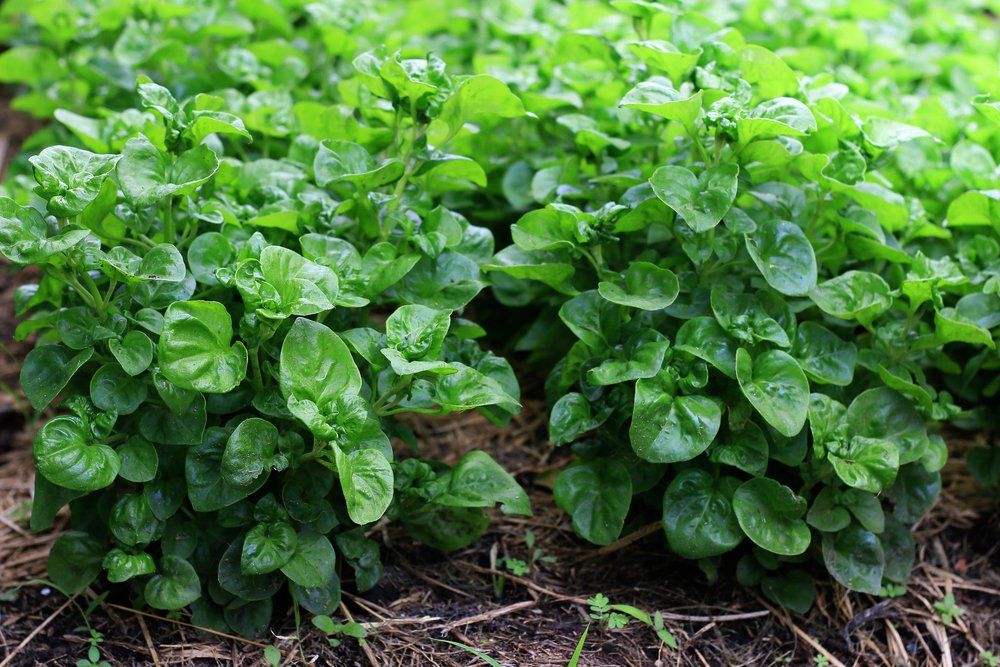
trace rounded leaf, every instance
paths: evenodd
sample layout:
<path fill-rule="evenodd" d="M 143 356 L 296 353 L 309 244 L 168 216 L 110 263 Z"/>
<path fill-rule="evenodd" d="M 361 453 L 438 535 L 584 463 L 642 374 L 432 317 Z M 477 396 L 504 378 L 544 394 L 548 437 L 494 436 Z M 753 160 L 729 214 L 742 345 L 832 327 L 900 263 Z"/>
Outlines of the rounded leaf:
<path fill-rule="evenodd" d="M 793 556 L 806 552 L 811 540 L 810 528 L 802 518 L 806 508 L 806 502 L 786 486 L 768 478 L 760 477 L 745 481 L 734 493 L 733 505 L 739 524 L 748 537 L 756 544 L 766 550 L 780 555 Z"/>
<path fill-rule="evenodd" d="M 697 559 L 714 557 L 730 551 L 743 540 L 744 535 L 736 518 L 732 504 L 733 493 L 739 485 L 739 480 L 729 476 L 716 476 L 702 469 L 690 468 L 678 473 L 666 490 L 663 500 L 663 525 L 669 545 L 674 552 L 683 557 Z"/>
<path fill-rule="evenodd" d="M 691 460 L 706 450 L 717 434 L 721 421 L 721 409 L 716 402 L 705 396 L 683 396 L 671 397 L 665 394 L 656 395 L 639 387 L 644 381 L 640 379 L 637 383 L 635 405 L 629 433 L 633 449 L 641 459 L 658 463 L 670 463 Z"/>
<path fill-rule="evenodd" d="M 650 263 L 641 261 L 631 263 L 624 274 L 622 282 L 601 281 L 597 289 L 605 299 L 617 304 L 652 311 L 660 310 L 672 304 L 679 294 L 678 280 L 673 272 Z"/>
<path fill-rule="evenodd" d="M 166 610 L 175 610 L 183 608 L 201 597 L 201 584 L 197 573 L 192 565 L 185 560 L 176 556 L 167 555 L 161 559 L 159 572 L 153 575 L 147 583 L 144 590 L 144 596 L 147 603 L 154 608 Z"/>
<path fill-rule="evenodd" d="M 244 574 L 255 575 L 268 574 L 279 569 L 289 561 L 298 546 L 298 542 L 295 531 L 289 523 L 281 521 L 256 524 L 245 536 L 240 559 L 241 570 Z"/>
<path fill-rule="evenodd" d="M 742 393 L 767 422 L 783 435 L 791 437 L 801 431 L 807 418 L 809 406 L 809 390 L 808 379 L 793 357 L 780 350 L 769 350 L 752 359 L 749 352 L 740 347 L 736 355 L 736 373 Z"/>
<path fill-rule="evenodd" d="M 573 525 L 578 534 L 594 544 L 606 545 L 619 538 L 632 500 L 632 481 L 627 469 L 621 462 L 606 460 L 596 460 L 570 467 L 561 473 L 557 479 L 553 491 L 557 505 L 572 516 Z"/>
<path fill-rule="evenodd" d="M 817 262 L 811 243 L 799 226 L 790 222 L 765 219 L 757 222 L 756 229 L 745 236 L 745 242 L 748 253 L 769 285 L 779 292 L 791 296 L 806 295 L 817 283 Z"/>
<path fill-rule="evenodd" d="M 223 304 L 212 301 L 184 301 L 171 304 L 167 309 L 164 317 L 163 330 L 159 340 L 158 356 L 161 370 L 165 378 L 182 388 L 207 393 L 225 393 L 235 388 L 246 376 L 248 357 L 246 348 L 242 342 L 231 343 L 233 332 L 231 317 Z"/>
<path fill-rule="evenodd" d="M 92 443 L 86 425 L 76 416 L 60 416 L 49 421 L 39 431 L 34 442 L 34 458 L 38 471 L 54 484 L 74 491 L 92 491 L 109 486 L 118 475 L 121 463 L 114 449 L 106 445 Z"/>
<path fill-rule="evenodd" d="M 823 558 L 828 570 L 838 582 L 852 590 L 877 595 L 881 592 L 882 579 L 885 568 L 885 560 L 882 546 L 878 536 L 853 523 L 839 532 L 823 534 L 822 547 Z"/>

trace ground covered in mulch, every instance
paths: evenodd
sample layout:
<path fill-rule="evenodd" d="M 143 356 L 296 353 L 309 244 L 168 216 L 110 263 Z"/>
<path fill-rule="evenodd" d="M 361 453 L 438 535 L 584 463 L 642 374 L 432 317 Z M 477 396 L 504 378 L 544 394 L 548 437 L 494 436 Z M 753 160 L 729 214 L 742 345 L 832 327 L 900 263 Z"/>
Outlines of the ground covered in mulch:
<path fill-rule="evenodd" d="M 347 581 L 340 617 L 364 623 L 370 635 L 363 645 L 349 638 L 335 647 L 307 623 L 298 629 L 290 612 L 275 628 L 277 634 L 257 642 L 205 633 L 189 625 L 184 615 L 168 618 L 132 608 L 124 590 L 101 584 L 70 602 L 42 583 L 48 547 L 69 520 L 63 515 L 53 531 L 35 535 L 27 529 L 32 490 L 31 423 L 15 387 L 24 346 L 13 341 L 12 293 L 28 276 L 0 268 L 0 665 L 71 665 L 86 657 L 92 630 L 101 635 L 101 658 L 114 665 L 263 665 L 263 648 L 270 643 L 282 651 L 282 664 L 475 666 L 486 662 L 454 643 L 470 646 L 506 666 L 566 666 L 586 628 L 590 627 L 578 664 L 587 666 L 664 665 L 983 665 L 982 650 L 1000 654 L 1000 573 L 997 569 L 1000 516 L 996 505 L 975 486 L 964 467 L 964 451 L 986 436 L 948 438 L 954 457 L 945 470 L 941 500 L 914 530 L 919 545 L 918 566 L 904 596 L 886 600 L 846 592 L 817 570 L 819 599 L 808 616 L 789 616 L 735 583 L 733 559 L 723 559 L 717 581 L 710 582 L 696 564 L 669 556 L 659 524 L 635 527 L 627 537 L 600 550 L 576 538 L 566 517 L 554 506 L 549 488 L 553 474 L 569 456 L 546 441 L 544 405 L 530 400 L 510 428 L 500 431 L 475 414 L 410 422 L 422 443 L 421 455 L 453 462 L 468 450 L 483 449 L 499 460 L 530 492 L 535 514 L 529 518 L 496 518 L 486 535 L 470 548 L 447 557 L 417 544 L 389 524 L 374 529 L 382 544 L 386 575 L 374 590 L 356 596 Z M 650 629 L 636 622 L 612 631 L 591 619 L 586 599 L 598 592 L 614 602 L 662 612 L 681 648 L 665 648 Z M 0 164 L 8 159 L 31 126 L 0 106 Z M 933 605 L 951 593 L 964 613 L 945 625 Z M 503 557 L 530 561 L 535 549 L 542 556 L 520 577 L 503 568 Z"/>
<path fill-rule="evenodd" d="M 386 564 L 384 579 L 374 590 L 355 596 L 347 583 L 341 615 L 365 624 L 371 634 L 364 646 L 351 639 L 334 648 L 307 623 L 297 632 L 291 614 L 276 628 L 278 634 L 258 642 L 208 635 L 185 624 L 184 616 L 169 619 L 132 610 L 122 590 L 113 588 L 89 616 L 90 625 L 103 634 L 102 656 L 114 665 L 262 665 L 264 644 L 280 648 L 285 664 L 430 665 L 450 666 L 484 664 L 478 657 L 444 640 L 472 646 L 506 665 L 566 666 L 583 631 L 591 626 L 579 665 L 699 665 L 824 664 L 884 664 L 981 665 L 980 651 L 1000 649 L 1000 574 L 997 570 L 1000 515 L 969 479 L 960 458 L 972 441 L 953 437 L 956 458 L 945 470 L 945 488 L 937 507 L 916 527 L 920 561 L 906 595 L 885 601 L 846 592 L 818 572 L 820 597 L 808 616 L 789 616 L 734 583 L 732 561 L 724 559 L 717 582 L 711 584 L 695 564 L 668 556 L 658 525 L 640 527 L 620 542 L 598 551 L 575 537 L 565 516 L 555 508 L 545 482 L 566 455 L 545 441 L 542 406 L 529 403 L 523 416 L 502 432 L 475 415 L 412 422 L 429 455 L 452 461 L 469 449 L 484 449 L 498 458 L 530 491 L 536 514 L 529 518 L 496 518 L 487 534 L 469 549 L 446 557 L 415 543 L 389 524 L 376 527 Z M 32 477 L 29 436 L 25 428 L 0 439 L 0 651 L 15 665 L 64 665 L 84 656 L 89 646 L 80 611 L 57 593 L 31 580 L 44 576 L 45 553 L 55 533 L 33 535 L 26 528 Z M 682 647 L 676 650 L 664 648 L 651 630 L 634 622 L 622 630 L 607 630 L 591 620 L 586 598 L 599 592 L 620 603 L 662 612 Z M 546 558 L 521 577 L 496 568 L 504 556 L 529 561 L 528 534 Z M 950 592 L 965 613 L 944 626 L 933 605 Z M 0 377 L 11 383 L 17 370 L 7 361 L 0 368 Z M 85 608 L 93 596 L 106 590 L 103 584 L 76 601 Z M 7 429 L 20 421 L 13 411 Z"/>

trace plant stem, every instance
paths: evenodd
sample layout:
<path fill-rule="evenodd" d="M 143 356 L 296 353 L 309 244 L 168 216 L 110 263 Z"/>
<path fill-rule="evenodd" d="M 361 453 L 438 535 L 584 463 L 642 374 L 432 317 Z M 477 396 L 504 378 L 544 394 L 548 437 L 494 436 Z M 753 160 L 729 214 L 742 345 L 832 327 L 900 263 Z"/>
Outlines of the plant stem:
<path fill-rule="evenodd" d="M 164 212 L 164 242 L 169 243 L 173 243 L 176 235 L 175 225 L 173 215 L 173 205 L 172 198 L 168 197 L 166 200 L 166 206 Z"/>

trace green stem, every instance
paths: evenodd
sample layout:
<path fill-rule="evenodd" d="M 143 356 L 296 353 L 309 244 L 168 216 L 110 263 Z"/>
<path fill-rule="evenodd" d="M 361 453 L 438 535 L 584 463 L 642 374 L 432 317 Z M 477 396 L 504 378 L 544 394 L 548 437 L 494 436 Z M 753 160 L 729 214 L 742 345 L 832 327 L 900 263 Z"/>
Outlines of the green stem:
<path fill-rule="evenodd" d="M 595 255 L 585 248 L 579 248 L 582 255 L 591 265 L 595 271 L 599 279 L 603 276 L 604 270 Z"/>
<path fill-rule="evenodd" d="M 263 390 L 263 382 L 261 370 L 261 365 L 259 355 L 259 346 L 252 347 L 252 354 L 250 354 L 251 372 L 251 382 L 256 392 L 259 392 Z"/>
<path fill-rule="evenodd" d="M 169 243 L 174 243 L 176 234 L 174 218 L 173 217 L 173 205 L 172 198 L 168 197 L 166 200 L 166 205 L 164 213 L 164 242 Z"/>
<path fill-rule="evenodd" d="M 411 113 L 412 123 L 409 142 L 403 160 L 405 166 L 404 171 L 393 192 L 393 200 L 389 205 L 389 211 L 395 211 L 398 207 L 403 193 L 408 180 L 421 161 L 413 159 L 413 155 L 419 134 L 420 124 L 418 120 L 416 105 L 415 101 L 411 100 Z"/>
<path fill-rule="evenodd" d="M 412 376 L 407 376 L 402 378 L 398 378 L 397 381 L 389 391 L 378 398 L 373 405 L 372 408 L 375 413 L 380 415 L 389 414 L 393 412 L 384 412 L 391 402 L 395 401 L 407 392 L 412 382 Z"/>

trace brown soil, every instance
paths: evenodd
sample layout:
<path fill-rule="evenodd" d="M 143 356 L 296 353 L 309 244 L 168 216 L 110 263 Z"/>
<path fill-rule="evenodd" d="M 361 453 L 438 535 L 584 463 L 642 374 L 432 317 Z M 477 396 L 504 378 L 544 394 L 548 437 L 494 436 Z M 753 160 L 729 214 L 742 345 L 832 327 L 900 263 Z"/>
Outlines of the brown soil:
<path fill-rule="evenodd" d="M 972 442 L 959 436 L 949 439 L 954 457 L 945 469 L 943 497 L 915 529 L 920 561 L 904 596 L 883 601 L 846 591 L 815 570 L 820 596 L 808 616 L 788 616 L 733 581 L 733 560 L 724 558 L 718 580 L 711 584 L 694 563 L 668 556 L 658 525 L 639 527 L 620 542 L 599 550 L 575 537 L 567 519 L 554 505 L 546 482 L 569 455 L 546 442 L 543 405 L 532 401 L 508 430 L 500 431 L 476 415 L 412 421 L 427 456 L 453 462 L 471 448 L 489 451 L 528 488 L 536 514 L 529 518 L 496 518 L 485 536 L 467 550 L 445 557 L 415 543 L 389 524 L 373 530 L 382 542 L 386 576 L 374 590 L 356 596 L 347 581 L 340 616 L 365 623 L 371 635 L 364 646 L 349 638 L 335 648 L 307 623 L 297 631 L 290 614 L 275 624 L 278 634 L 259 642 L 210 635 L 188 626 L 184 614 L 169 618 L 132 609 L 122 588 L 101 584 L 70 602 L 43 584 L 47 547 L 68 522 L 63 515 L 54 530 L 35 535 L 26 528 L 32 490 L 31 429 L 21 416 L 22 397 L 6 390 L 0 393 L 0 647 L 0 665 L 70 665 L 87 656 L 88 638 L 80 608 L 93 604 L 88 623 L 102 635 L 101 657 L 113 665 L 260 665 L 265 644 L 273 644 L 282 652 L 284 664 L 477 666 L 485 661 L 448 641 L 472 646 L 505 666 L 566 666 L 582 634 L 590 627 L 579 664 L 589 666 L 650 665 L 814 665 L 981 665 L 980 651 L 1000 652 L 1000 574 L 997 570 L 1000 514 L 970 479 L 962 461 Z M 616 603 L 662 611 L 681 648 L 666 649 L 649 629 L 634 621 L 622 630 L 609 630 L 590 618 L 586 598 L 600 592 Z M 25 346 L 13 342 L 12 294 L 16 284 L 31 277 L 3 267 L 0 278 L 0 380 L 13 388 Z M 504 555 L 528 561 L 528 530 L 546 559 L 521 577 L 495 569 Z M 11 124 L 9 112 L 0 108 L 0 132 L 22 132 L 0 142 L 0 153 L 19 143 L 30 124 Z M 964 613 L 945 626 L 933 605 L 951 592 Z"/>

